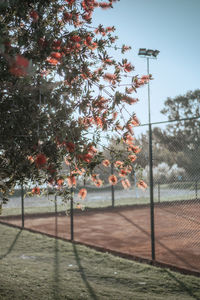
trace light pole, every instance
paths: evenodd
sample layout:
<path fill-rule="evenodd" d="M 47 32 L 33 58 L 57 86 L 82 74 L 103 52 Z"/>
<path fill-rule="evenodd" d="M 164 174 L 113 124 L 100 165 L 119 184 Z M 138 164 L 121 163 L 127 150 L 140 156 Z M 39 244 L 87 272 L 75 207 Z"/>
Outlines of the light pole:
<path fill-rule="evenodd" d="M 148 80 L 148 111 L 149 131 L 149 173 L 150 197 L 150 205 L 151 209 L 150 209 L 151 229 L 151 243 L 152 261 L 156 260 L 155 259 L 155 239 L 154 220 L 154 206 L 153 187 L 153 164 L 152 145 L 152 134 L 151 117 L 150 88 L 150 84 Z M 158 50 L 153 50 L 144 48 L 140 48 L 138 54 L 139 56 L 147 59 L 147 74 L 149 77 L 149 59 L 156 59 L 160 51 Z"/>

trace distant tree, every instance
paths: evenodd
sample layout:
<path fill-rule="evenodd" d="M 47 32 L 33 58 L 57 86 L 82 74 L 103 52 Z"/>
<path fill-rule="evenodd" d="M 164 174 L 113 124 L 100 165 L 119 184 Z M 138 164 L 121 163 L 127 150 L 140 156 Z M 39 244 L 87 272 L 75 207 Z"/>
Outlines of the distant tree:
<path fill-rule="evenodd" d="M 200 90 L 195 90 L 194 92 L 190 91 L 182 96 L 178 96 L 173 99 L 169 97 L 165 102 L 165 108 L 161 112 L 168 117 L 169 121 L 172 120 L 177 120 L 177 122 L 173 122 L 168 125 L 165 130 L 155 129 L 154 132 L 155 137 L 161 146 L 171 152 L 171 156 L 176 164 L 180 167 L 184 168 L 189 176 L 193 177 L 192 178 L 200 176 Z M 187 119 L 179 122 L 182 119 Z"/>

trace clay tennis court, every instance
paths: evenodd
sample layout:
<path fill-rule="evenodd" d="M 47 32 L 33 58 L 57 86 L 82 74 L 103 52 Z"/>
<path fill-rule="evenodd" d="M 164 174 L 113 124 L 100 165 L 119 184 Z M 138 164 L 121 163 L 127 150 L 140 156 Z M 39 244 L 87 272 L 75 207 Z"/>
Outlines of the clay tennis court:
<path fill-rule="evenodd" d="M 151 259 L 150 207 L 146 205 L 139 205 L 141 206 L 120 207 L 87 211 L 82 211 L 74 212 L 74 239 L 75 241 L 103 248 L 147 259 Z M 155 245 L 156 261 L 192 271 L 200 272 L 200 222 L 199 218 L 200 212 L 200 201 L 184 201 L 184 203 L 164 203 L 155 205 Z M 25 215 L 25 228 L 63 238 L 70 239 L 70 216 L 66 216 L 65 213 L 51 214 Z M 17 217 L 12 216 L 0 219 L 2 221 L 12 223 L 10 224 L 21 226 L 21 220 L 19 216 Z"/>

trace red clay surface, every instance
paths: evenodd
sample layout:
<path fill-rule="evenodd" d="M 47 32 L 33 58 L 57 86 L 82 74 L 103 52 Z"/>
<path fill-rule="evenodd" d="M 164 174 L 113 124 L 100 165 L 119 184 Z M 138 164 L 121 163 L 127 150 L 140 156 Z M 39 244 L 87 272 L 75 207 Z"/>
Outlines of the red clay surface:
<path fill-rule="evenodd" d="M 80 242 L 131 255 L 147 259 L 151 259 L 151 245 L 150 222 L 150 208 L 146 206 L 142 207 L 119 207 L 107 210 L 89 211 L 74 213 L 74 240 Z M 200 272 L 200 222 L 199 218 L 200 212 L 200 201 L 198 202 L 191 202 L 180 204 L 165 204 L 155 206 L 155 237 L 156 261 L 192 271 Z M 36 231 L 53 235 L 63 238 L 70 239 L 70 217 L 62 214 L 55 215 L 25 216 L 25 228 L 31 229 Z M 16 217 L 0 219 L 1 221 L 8 222 L 14 225 L 21 226 L 21 219 Z"/>

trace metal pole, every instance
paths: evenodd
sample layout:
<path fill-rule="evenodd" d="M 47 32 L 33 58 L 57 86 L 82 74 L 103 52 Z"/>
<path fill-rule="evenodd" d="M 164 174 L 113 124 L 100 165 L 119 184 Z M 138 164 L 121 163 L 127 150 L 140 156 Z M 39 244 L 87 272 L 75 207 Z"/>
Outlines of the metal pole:
<path fill-rule="evenodd" d="M 158 181 L 158 201 L 160 204 L 160 183 Z"/>
<path fill-rule="evenodd" d="M 24 228 L 24 193 L 23 182 L 21 182 L 21 214 L 22 220 L 21 218 L 22 222 L 22 228 Z"/>
<path fill-rule="evenodd" d="M 111 185 L 112 200 L 112 207 L 116 206 L 115 205 L 115 198 L 114 191 L 114 187 L 115 186 Z M 112 161 L 111 163 L 111 175 L 113 175 L 114 171 L 114 166 Z"/>
<path fill-rule="evenodd" d="M 71 194 L 70 205 L 71 203 L 70 211 L 70 215 L 71 229 L 71 241 L 75 240 L 74 239 L 74 225 L 73 210 L 73 186 L 71 189 Z"/>
<path fill-rule="evenodd" d="M 196 201 L 198 198 L 198 184 L 197 186 L 198 181 L 196 179 L 195 186 L 195 191 Z"/>
<path fill-rule="evenodd" d="M 154 205 L 153 186 L 153 162 L 152 143 L 152 136 L 151 117 L 150 96 L 150 84 L 148 80 L 148 106 L 149 124 L 149 171 L 150 179 L 149 183 L 150 187 L 150 211 L 151 229 L 151 247 L 152 261 L 156 260 L 155 259 L 155 239 L 154 220 Z M 147 57 L 147 73 L 149 76 L 149 57 Z"/>
<path fill-rule="evenodd" d="M 57 215 L 57 195 L 55 193 L 55 201 L 54 199 L 55 203 L 55 215 Z"/>
<path fill-rule="evenodd" d="M 58 226 L 57 211 L 57 196 L 55 193 L 55 200 L 54 198 L 55 204 L 55 235 L 57 238 L 58 232 Z"/>

